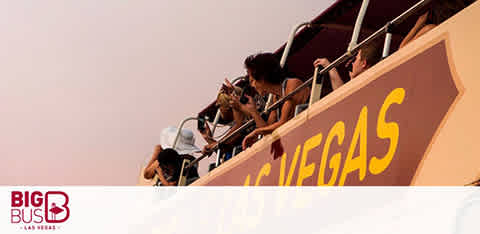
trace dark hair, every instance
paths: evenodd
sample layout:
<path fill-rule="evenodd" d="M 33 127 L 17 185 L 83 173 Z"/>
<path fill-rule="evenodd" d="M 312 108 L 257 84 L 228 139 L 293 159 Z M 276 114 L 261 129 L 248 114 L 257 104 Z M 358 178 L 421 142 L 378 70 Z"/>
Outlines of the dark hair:
<path fill-rule="evenodd" d="M 367 65 L 370 67 L 374 66 L 377 63 L 381 60 L 382 54 L 382 50 L 383 48 L 378 40 L 374 40 L 361 48 L 361 53 L 360 55 L 362 59 L 366 60 Z"/>
<path fill-rule="evenodd" d="M 171 148 L 169 148 L 162 150 L 157 156 L 157 160 L 160 166 L 163 170 L 166 166 L 171 166 L 175 169 L 172 172 L 172 174 L 175 179 L 177 179 L 180 173 L 181 163 L 182 163 L 179 154 L 175 150 Z"/>
<path fill-rule="evenodd" d="M 431 10 L 431 19 L 433 24 L 438 25 L 440 24 L 460 11 L 466 7 L 469 3 L 468 1 L 462 0 L 438 0 L 433 3 Z"/>
<path fill-rule="evenodd" d="M 246 58 L 244 62 L 245 68 L 249 70 L 254 80 L 262 80 L 269 83 L 274 84 L 281 84 L 286 77 L 285 73 L 275 55 L 271 53 L 259 53 L 250 56 Z"/>

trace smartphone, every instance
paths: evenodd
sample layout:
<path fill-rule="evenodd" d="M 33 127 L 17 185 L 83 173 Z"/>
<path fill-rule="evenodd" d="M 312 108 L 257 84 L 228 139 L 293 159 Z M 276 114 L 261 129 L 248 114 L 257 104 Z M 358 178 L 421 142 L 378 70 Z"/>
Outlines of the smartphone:
<path fill-rule="evenodd" d="M 199 116 L 197 120 L 197 128 L 200 132 L 204 132 L 205 130 L 205 118 L 200 116 Z"/>

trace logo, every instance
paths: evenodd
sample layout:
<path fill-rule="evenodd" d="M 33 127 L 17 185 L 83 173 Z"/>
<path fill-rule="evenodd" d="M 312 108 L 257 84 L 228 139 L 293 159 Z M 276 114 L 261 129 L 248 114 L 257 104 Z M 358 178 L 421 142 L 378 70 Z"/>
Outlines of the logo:
<path fill-rule="evenodd" d="M 66 222 L 70 216 L 69 201 L 69 197 L 65 192 L 59 191 L 50 191 L 43 193 L 40 191 L 11 191 L 11 223 L 19 225 L 20 229 L 29 230 L 55 230 L 61 228 L 58 224 Z"/>

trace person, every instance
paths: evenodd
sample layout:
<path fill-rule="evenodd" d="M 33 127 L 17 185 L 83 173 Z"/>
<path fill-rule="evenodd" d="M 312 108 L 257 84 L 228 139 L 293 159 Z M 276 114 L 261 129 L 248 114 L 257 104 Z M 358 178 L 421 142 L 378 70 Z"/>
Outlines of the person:
<path fill-rule="evenodd" d="M 248 74 L 250 84 L 257 92 L 261 96 L 268 94 L 273 94 L 273 101 L 276 102 L 287 95 L 298 87 L 303 84 L 303 80 L 296 78 L 287 78 L 287 77 L 279 62 L 272 53 L 259 53 L 247 57 L 244 64 Z M 285 123 L 294 116 L 294 111 L 296 106 L 307 102 L 309 97 L 309 88 L 305 88 L 291 97 L 283 103 L 280 109 L 271 112 L 265 121 L 257 109 L 253 97 L 247 96 L 248 102 L 245 104 L 240 103 L 240 97 L 233 95 L 231 102 L 232 108 L 239 110 L 248 116 L 254 119 L 256 126 L 255 130 L 248 134 L 244 139 L 242 143 L 243 150 L 260 136 L 258 135 L 264 135 L 269 134 L 277 128 Z"/>
<path fill-rule="evenodd" d="M 381 49 L 383 48 L 375 41 L 369 43 L 359 50 L 357 54 L 347 63 L 347 67 L 349 71 L 349 76 L 351 80 L 355 78 L 362 73 L 367 70 L 381 60 L 382 53 Z M 329 72 L 329 76 L 331 81 L 333 90 L 334 90 L 342 86 L 344 83 L 338 72 L 337 68 L 332 68 Z M 314 67 L 320 66 L 326 67 L 330 65 L 330 61 L 326 58 L 319 58 L 314 61 Z"/>
<path fill-rule="evenodd" d="M 240 127 L 241 127 L 245 120 L 245 116 L 240 112 L 231 108 L 229 103 L 230 99 L 230 94 L 235 92 L 238 96 L 242 92 L 242 88 L 232 85 L 226 78 L 225 82 L 217 96 L 216 103 L 217 108 L 220 112 L 220 117 L 223 121 L 228 123 L 231 127 L 226 134 L 227 135 L 233 132 Z M 202 154 L 210 154 L 212 148 L 218 143 L 214 138 L 212 133 L 207 123 L 205 122 L 204 128 L 199 130 L 202 136 L 208 144 L 203 147 Z"/>
<path fill-rule="evenodd" d="M 156 145 L 152 155 L 144 170 L 144 179 L 155 179 L 155 174 L 158 179 L 155 184 L 157 185 L 170 186 L 176 185 L 180 175 L 182 164 L 185 159 L 192 161 L 196 158 L 190 154 L 201 152 L 199 148 L 195 146 L 195 139 L 192 131 L 183 128 L 179 136 L 178 141 L 174 149 L 172 149 L 178 129 L 172 126 L 164 129 L 162 131 L 160 139 L 160 145 Z M 187 183 L 188 184 L 192 182 L 199 177 L 196 165 L 188 172 Z"/>
<path fill-rule="evenodd" d="M 467 0 L 438 0 L 433 3 L 431 9 L 425 13 L 420 16 L 417 20 L 414 26 L 407 35 L 402 41 L 399 48 L 403 48 L 404 46 L 418 38 L 434 28 L 438 25 L 454 15 L 460 11 L 472 2 Z"/>
<path fill-rule="evenodd" d="M 225 83 L 222 87 L 218 95 L 217 94 L 216 104 L 220 111 L 220 116 L 223 121 L 228 122 L 231 127 L 224 135 L 226 136 L 232 133 L 242 126 L 242 125 L 250 118 L 237 109 L 233 108 L 230 103 L 232 94 L 236 96 L 240 96 L 244 90 L 256 99 L 257 109 L 262 110 L 265 104 L 264 99 L 257 94 L 253 88 L 249 86 L 248 79 L 242 78 L 235 86 L 231 84 L 228 79 L 225 79 Z M 240 152 L 242 150 L 237 147 L 241 145 L 242 135 L 238 135 L 233 137 L 223 144 L 222 152 L 224 152 L 224 159 L 225 161 L 229 159 L 233 156 L 233 148 L 236 148 L 236 152 Z M 213 137 L 213 135 L 207 123 L 206 122 L 204 128 L 200 130 L 200 132 L 207 143 L 207 145 L 203 147 L 202 153 L 206 154 L 210 154 L 212 153 L 211 149 L 218 143 Z M 243 136 L 254 130 L 249 128 L 248 128 L 243 131 Z"/>
<path fill-rule="evenodd" d="M 174 150 L 170 148 L 163 150 L 161 146 L 157 145 L 154 153 L 151 160 L 147 166 L 144 172 L 144 177 L 147 179 L 153 179 L 156 174 L 158 177 L 158 183 L 155 185 L 172 186 L 178 185 L 177 184 L 176 178 L 179 178 L 180 173 L 180 169 L 178 153 Z"/>

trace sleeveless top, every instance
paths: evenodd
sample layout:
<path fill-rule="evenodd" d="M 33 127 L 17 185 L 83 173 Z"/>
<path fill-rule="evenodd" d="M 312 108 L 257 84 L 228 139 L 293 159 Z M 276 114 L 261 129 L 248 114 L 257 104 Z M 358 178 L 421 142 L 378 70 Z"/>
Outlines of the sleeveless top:
<path fill-rule="evenodd" d="M 282 97 L 285 97 L 286 95 L 286 87 L 288 80 L 294 79 L 296 78 L 287 78 L 282 82 L 281 86 L 282 90 Z M 279 121 L 281 116 L 281 110 L 283 107 L 284 102 L 279 108 L 276 109 L 277 115 L 277 121 Z M 308 105 L 309 99 L 308 97 L 305 103 L 300 103 L 296 105 L 298 105 L 307 103 Z"/>

